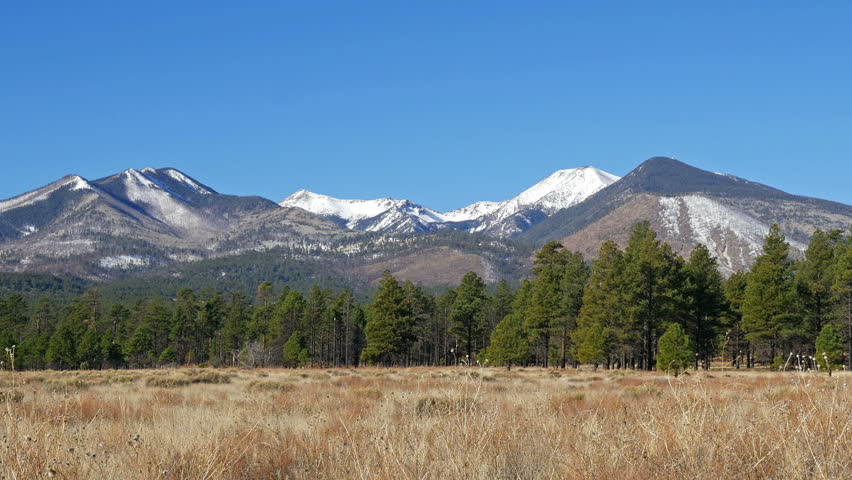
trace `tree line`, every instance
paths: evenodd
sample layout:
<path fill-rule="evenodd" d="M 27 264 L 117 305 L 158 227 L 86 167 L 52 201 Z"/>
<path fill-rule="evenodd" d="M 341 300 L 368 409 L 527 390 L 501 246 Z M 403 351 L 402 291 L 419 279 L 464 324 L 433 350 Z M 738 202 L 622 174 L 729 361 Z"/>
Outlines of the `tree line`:
<path fill-rule="evenodd" d="M 29 369 L 136 368 L 190 364 L 257 367 L 266 366 L 448 365 L 477 362 L 492 365 L 574 366 L 592 364 L 606 368 L 660 369 L 708 368 L 714 358 L 738 367 L 789 364 L 792 352 L 839 365 L 852 349 L 852 233 L 816 231 L 802 259 L 794 259 L 780 228 L 772 226 L 751 270 L 723 278 L 709 249 L 697 244 L 687 260 L 674 253 L 668 244 L 659 240 L 647 221 L 634 224 L 625 249 L 606 241 L 592 263 L 556 242 L 546 243 L 535 256 L 531 275 L 513 288 L 506 280 L 490 287 L 474 271 L 465 274 L 458 285 L 437 295 L 385 272 L 369 302 L 360 302 L 348 287 L 337 291 L 313 286 L 306 293 L 286 286 L 278 288 L 270 282 L 261 282 L 253 295 L 183 288 L 172 298 L 153 296 L 126 303 L 103 304 L 97 289 L 87 290 L 63 306 L 47 295 L 32 303 L 16 292 L 0 298 L 0 345 L 15 346 L 17 367 Z"/>

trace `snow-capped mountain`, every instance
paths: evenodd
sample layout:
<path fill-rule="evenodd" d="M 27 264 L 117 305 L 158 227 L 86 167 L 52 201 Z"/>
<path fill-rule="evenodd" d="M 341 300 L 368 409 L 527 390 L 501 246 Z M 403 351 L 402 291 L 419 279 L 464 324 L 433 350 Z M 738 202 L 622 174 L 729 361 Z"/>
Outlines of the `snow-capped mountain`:
<path fill-rule="evenodd" d="M 578 168 L 557 171 L 513 198 L 503 202 L 491 211 L 473 220 L 477 223 L 470 231 L 484 233 L 500 237 L 516 236 L 540 221 L 563 209 L 569 208 L 582 202 L 587 198 L 621 178 L 593 167 L 586 166 Z"/>
<path fill-rule="evenodd" d="M 755 257 L 760 254 L 764 237 L 773 223 L 780 225 L 795 255 L 802 255 L 814 230 L 846 229 L 852 222 L 852 207 L 834 202 L 794 195 L 731 175 L 713 173 L 690 166 L 671 158 L 655 157 L 643 163 L 620 180 L 570 208 L 557 212 L 522 234 L 520 240 L 536 244 L 556 239 L 570 249 L 581 251 L 588 257 L 593 257 L 604 240 L 613 240 L 625 247 L 628 238 L 630 226 L 637 221 L 648 220 L 660 239 L 670 244 L 674 250 L 686 258 L 698 242 L 707 246 L 717 259 L 721 270 L 727 274 L 750 268 Z"/>
<path fill-rule="evenodd" d="M 309 212 L 327 217 L 352 230 L 375 231 L 392 231 L 404 233 L 420 232 L 430 230 L 430 224 L 444 222 L 440 214 L 430 209 L 406 200 L 397 200 L 389 198 L 384 198 L 372 200 L 344 200 L 303 190 L 299 190 L 283 200 L 278 205 L 289 208 L 300 208 Z"/>
<path fill-rule="evenodd" d="M 407 233 L 447 228 L 483 233 L 500 237 L 514 236 L 534 224 L 559 210 L 573 206 L 605 187 L 616 181 L 620 178 L 592 167 L 583 167 L 558 171 L 509 200 L 498 202 L 481 201 L 453 211 L 440 212 L 407 200 L 397 200 L 389 198 L 370 200 L 345 200 L 303 190 L 296 191 L 278 204 L 284 207 L 296 207 L 331 219 L 352 230 Z"/>
<path fill-rule="evenodd" d="M 257 197 L 238 197 L 220 194 L 176 169 L 155 169 L 150 167 L 141 170 L 129 169 L 117 174 L 91 181 L 75 175 L 70 175 L 39 189 L 0 202 L 0 270 L 68 272 L 83 276 L 101 276 L 97 271 L 154 265 L 170 259 L 203 258 L 256 247 L 260 241 L 264 246 L 307 244 L 345 232 L 331 222 L 290 209 L 282 209 L 271 201 Z"/>
<path fill-rule="evenodd" d="M 172 168 L 128 170 L 93 181 L 72 174 L 22 195 L 0 201 L 0 271 L 30 271 L 72 274 L 83 277 L 104 279 L 141 270 L 160 272 L 184 262 L 221 257 L 250 259 L 252 254 L 272 250 L 262 262 L 277 262 L 278 251 L 299 257 L 298 261 L 334 264 L 341 276 L 372 281 L 386 269 L 404 279 L 441 285 L 456 282 L 459 275 L 471 269 L 492 280 L 506 274 L 516 279 L 529 273 L 530 252 L 552 239 L 593 259 L 603 241 L 612 240 L 625 246 L 632 223 L 644 220 L 678 253 L 686 258 L 698 242 L 706 245 L 716 257 L 724 274 L 750 267 L 771 224 L 778 223 L 795 253 L 802 253 L 815 229 L 846 229 L 852 222 L 852 206 L 795 195 L 737 177 L 704 171 L 670 158 L 654 157 L 621 178 L 590 167 L 558 171 L 512 198 L 501 202 L 483 201 L 444 213 L 404 199 L 342 200 L 301 190 L 277 204 L 264 198 L 225 195 Z"/>

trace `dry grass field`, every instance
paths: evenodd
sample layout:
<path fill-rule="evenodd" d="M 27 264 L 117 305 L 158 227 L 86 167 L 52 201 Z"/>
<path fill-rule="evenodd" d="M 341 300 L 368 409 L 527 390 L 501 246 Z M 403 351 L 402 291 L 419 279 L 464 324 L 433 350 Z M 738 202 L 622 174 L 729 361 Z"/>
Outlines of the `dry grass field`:
<path fill-rule="evenodd" d="M 848 374 L 827 375 L 717 371 L 673 378 L 651 373 L 530 369 L 414 368 L 408 369 L 258 370 L 177 370 L 2 373 L 0 476 L 9 479 L 62 478 L 121 479 L 262 479 L 293 478 L 316 479 L 516 479 L 539 478 L 570 479 L 829 479 L 852 478 L 852 400 Z"/>

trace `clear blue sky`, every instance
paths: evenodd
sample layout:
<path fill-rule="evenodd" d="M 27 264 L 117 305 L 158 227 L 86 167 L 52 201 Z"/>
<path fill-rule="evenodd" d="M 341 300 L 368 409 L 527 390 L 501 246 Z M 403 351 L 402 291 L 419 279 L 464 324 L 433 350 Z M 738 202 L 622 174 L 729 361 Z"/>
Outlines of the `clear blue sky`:
<path fill-rule="evenodd" d="M 352 1 L 270 2 L 3 2 L 0 12 L 0 198 L 7 198 L 73 172 L 92 179 L 130 168 L 175 166 L 224 193 L 261 195 L 277 201 L 300 187 L 344 198 L 403 197 L 440 209 L 451 209 L 478 200 L 507 199 L 557 169 L 591 165 L 621 176 L 651 155 L 668 155 L 708 170 L 727 172 L 793 192 L 852 204 L 852 1 L 791 2 L 779 1 L 646 2 Z"/>

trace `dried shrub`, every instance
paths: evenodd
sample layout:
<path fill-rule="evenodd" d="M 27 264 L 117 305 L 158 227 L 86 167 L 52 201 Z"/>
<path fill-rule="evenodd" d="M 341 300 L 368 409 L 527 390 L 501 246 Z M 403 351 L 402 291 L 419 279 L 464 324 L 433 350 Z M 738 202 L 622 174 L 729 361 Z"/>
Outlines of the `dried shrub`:
<path fill-rule="evenodd" d="M 24 396 L 23 392 L 17 391 L 0 391 L 0 403 L 19 403 L 23 400 Z"/>
<path fill-rule="evenodd" d="M 247 386 L 247 390 L 254 392 L 286 392 L 295 390 L 296 386 L 291 383 L 283 383 L 278 381 L 268 380 L 252 380 Z"/>

